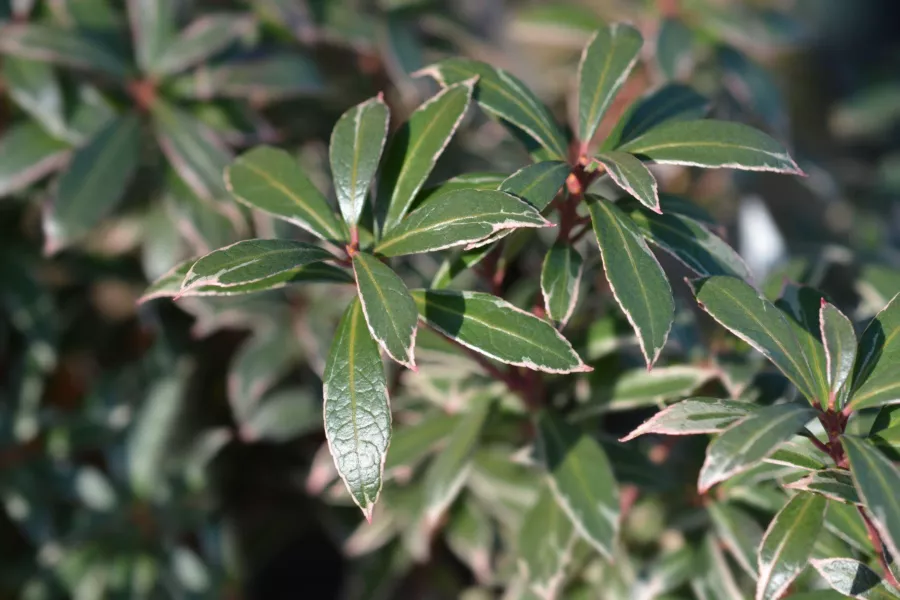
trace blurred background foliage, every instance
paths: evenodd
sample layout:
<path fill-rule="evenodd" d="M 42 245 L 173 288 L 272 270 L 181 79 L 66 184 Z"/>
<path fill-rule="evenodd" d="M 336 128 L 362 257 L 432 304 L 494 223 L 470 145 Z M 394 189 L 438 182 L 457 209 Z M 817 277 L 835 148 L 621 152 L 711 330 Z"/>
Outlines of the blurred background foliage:
<path fill-rule="evenodd" d="M 785 277 L 821 287 L 856 319 L 868 318 L 900 289 L 900 7 L 895 0 L 595 0 L 556 2 L 501 0 L 175 0 L 168 59 L 149 62 L 135 31 L 129 27 L 129 8 L 155 6 L 150 0 L 0 0 L 0 436 L 0 598 L 490 598 L 499 592 L 516 599 L 518 530 L 541 490 L 522 447 L 521 409 L 512 398 L 484 425 L 460 494 L 435 533 L 422 527 L 417 509 L 430 458 L 486 381 L 476 364 L 421 331 L 419 372 L 395 376 L 393 401 L 396 430 L 387 467 L 388 481 L 372 525 L 364 524 L 337 479 L 321 431 L 321 376 L 343 286 L 291 287 L 262 295 L 137 302 L 147 285 L 181 260 L 243 238 L 295 235 L 281 223 L 237 206 L 223 188 L 220 171 L 240 150 L 265 141 L 290 149 L 322 190 L 329 188 L 327 138 L 340 113 L 383 90 L 395 126 L 437 88 L 410 74 L 444 56 L 462 54 L 509 69 L 533 88 L 562 122 L 573 122 L 576 62 L 589 35 L 601 22 L 631 21 L 645 33 L 645 55 L 600 130 L 604 137 L 630 102 L 667 81 L 682 82 L 711 99 L 715 116 L 760 126 L 787 144 L 809 178 L 669 168 L 655 170 L 664 191 L 686 195 L 713 216 L 773 298 Z M 660 367 L 648 376 L 628 328 L 599 277 L 587 282 L 567 335 L 596 372 L 550 383 L 551 401 L 576 407 L 584 421 L 594 420 L 631 505 L 615 567 L 576 544 L 565 598 L 725 597 L 715 587 L 743 577 L 740 558 L 725 564 L 715 537 L 738 522 L 751 540 L 777 508 L 761 468 L 729 484 L 710 516 L 690 493 L 704 448 L 695 440 L 617 445 L 613 440 L 644 419 L 648 408 L 702 390 L 772 401 L 783 385 L 747 348 L 697 315 L 684 287 L 675 329 Z M 528 155 L 500 125 L 473 109 L 436 168 L 433 183 L 470 171 L 509 173 L 528 162 Z M 508 273 L 504 296 L 527 307 L 537 293 L 541 253 L 521 244 L 500 256 Z M 866 549 L 839 515 L 829 515 L 832 537 L 819 543 Z M 430 255 L 405 262 L 405 275 L 426 285 L 440 265 Z M 715 566 L 698 576 L 697 556 Z M 477 289 L 478 280 L 461 278 L 465 289 Z M 23 36 L 20 25 L 40 26 Z M 670 274 L 682 268 L 664 259 Z"/>

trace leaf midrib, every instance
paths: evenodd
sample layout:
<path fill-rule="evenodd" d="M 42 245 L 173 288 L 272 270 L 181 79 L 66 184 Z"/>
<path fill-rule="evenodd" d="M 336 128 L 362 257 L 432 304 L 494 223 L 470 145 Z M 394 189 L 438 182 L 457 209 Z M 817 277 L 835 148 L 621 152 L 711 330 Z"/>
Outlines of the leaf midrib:
<path fill-rule="evenodd" d="M 384 312 L 388 315 L 391 326 L 397 339 L 403 346 L 403 348 L 408 360 L 409 350 L 408 346 L 404 345 L 403 338 L 398 330 L 395 316 L 382 290 L 368 265 L 365 263 L 365 259 L 360 258 L 358 254 L 355 262 L 362 267 L 370 281 L 384 308 Z M 360 302 L 365 301 L 360 294 Z"/>

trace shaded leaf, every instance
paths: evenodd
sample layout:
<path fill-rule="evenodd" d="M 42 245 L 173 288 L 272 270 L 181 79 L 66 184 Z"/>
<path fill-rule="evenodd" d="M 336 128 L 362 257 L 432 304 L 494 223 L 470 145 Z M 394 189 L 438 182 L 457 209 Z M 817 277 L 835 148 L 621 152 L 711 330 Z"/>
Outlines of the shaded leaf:
<path fill-rule="evenodd" d="M 301 388 L 287 388 L 273 393 L 263 398 L 257 408 L 241 424 L 241 438 L 247 440 L 283 443 L 314 432 L 321 432 L 322 422 L 322 404 Z"/>
<path fill-rule="evenodd" d="M 50 136 L 34 123 L 26 122 L 9 127 L 0 138 L 0 198 L 23 189 L 64 165 L 69 158 L 70 150 L 68 145 Z"/>
<path fill-rule="evenodd" d="M 719 538 L 746 574 L 755 580 L 757 576 L 757 552 L 763 537 L 763 529 L 752 516 L 735 504 L 730 502 L 713 502 L 708 507 L 709 514 Z"/>
<path fill-rule="evenodd" d="M 842 445 L 849 461 L 853 481 L 860 498 L 883 542 L 893 556 L 900 556 L 900 499 L 897 494 L 900 484 L 900 469 L 869 441 L 845 435 L 841 439 Z"/>
<path fill-rule="evenodd" d="M 636 437 L 650 433 L 668 435 L 688 435 L 718 433 L 752 412 L 755 407 L 749 403 L 702 397 L 686 399 L 667 407 L 650 418 L 620 441 L 627 442 Z"/>
<path fill-rule="evenodd" d="M 197 64 L 205 61 L 228 47 L 231 43 L 252 30 L 254 23 L 245 16 L 218 14 L 204 16 L 196 20 L 169 43 L 161 54 L 151 65 L 150 71 L 157 75 L 169 75 L 177 73 Z"/>
<path fill-rule="evenodd" d="M 592 394 L 590 399 L 575 414 L 582 416 L 598 415 L 616 411 L 626 411 L 641 407 L 658 406 L 664 402 L 688 396 L 705 383 L 717 376 L 716 371 L 708 368 L 685 365 L 662 366 L 650 370 L 639 367 L 619 372 L 597 372 L 590 380 Z"/>
<path fill-rule="evenodd" d="M 824 296 L 821 292 L 811 287 L 785 281 L 779 298 L 774 303 L 777 308 L 784 312 L 786 318 L 803 350 L 803 356 L 809 366 L 814 395 L 809 398 L 819 401 L 824 408 L 828 404 L 829 390 L 825 352 L 820 335 L 819 311 Z"/>
<path fill-rule="evenodd" d="M 552 598 L 556 597 L 564 582 L 565 569 L 573 557 L 573 548 L 577 538 L 571 520 L 561 507 L 550 487 L 544 486 L 536 502 L 523 517 L 516 544 L 519 569 L 529 588 L 540 598 Z"/>
<path fill-rule="evenodd" d="M 672 18 L 665 18 L 661 23 L 658 34 L 656 58 L 663 75 L 669 79 L 677 79 L 685 74 L 690 67 L 693 60 L 693 35 L 690 29 L 678 19 Z"/>
<path fill-rule="evenodd" d="M 606 172 L 619 187 L 656 213 L 660 213 L 658 190 L 656 179 L 647 167 L 638 159 L 632 155 L 624 152 L 611 151 L 600 154 L 594 158 L 606 168 Z"/>
<path fill-rule="evenodd" d="M 174 92 L 182 96 L 202 99 L 217 98 L 244 98 L 260 104 L 321 93 L 325 85 L 315 62 L 306 55 L 295 52 L 277 51 L 263 56 L 237 60 L 198 69 L 194 72 L 179 77 L 172 84 Z"/>
<path fill-rule="evenodd" d="M 599 246 L 606 275 L 617 302 L 627 317 L 639 340 L 642 352 L 649 368 L 656 362 L 664 346 L 674 318 L 674 302 L 670 286 L 661 267 L 647 246 L 633 221 L 612 203 L 596 198 L 591 198 L 588 205 Z"/>
<path fill-rule="evenodd" d="M 670 83 L 649 94 L 638 100 L 634 108 L 622 117 L 623 121 L 618 139 L 615 140 L 615 147 L 635 139 L 656 127 L 666 122 L 689 121 L 699 119 L 706 114 L 710 106 L 710 101 L 692 88 L 682 84 Z"/>
<path fill-rule="evenodd" d="M 381 490 L 384 464 L 391 435 L 391 415 L 386 381 L 378 344 L 370 337 L 359 300 L 355 298 L 345 311 L 334 337 L 323 376 L 325 432 L 336 467 L 349 492 L 369 521 Z"/>
<path fill-rule="evenodd" d="M 581 256 L 575 248 L 567 244 L 555 244 L 547 253 L 544 260 L 541 273 L 541 288 L 545 306 L 549 318 L 559 323 L 561 327 L 565 326 L 574 310 L 578 298 L 580 284 L 583 268 L 583 261 Z"/>
<path fill-rule="evenodd" d="M 235 354 L 228 367 L 227 386 L 229 404 L 236 422 L 241 425 L 241 438 L 248 439 L 249 430 L 246 430 L 246 423 L 257 410 L 261 399 L 294 365 L 300 355 L 299 346 L 291 327 L 260 327 L 247 342 L 242 344 Z M 298 404 L 303 404 L 303 398 L 296 398 Z"/>
<path fill-rule="evenodd" d="M 825 581 L 835 590 L 848 597 L 866 600 L 884 600 L 892 598 L 900 598 L 900 593 L 894 590 L 875 572 L 864 564 L 856 560 L 848 558 L 838 558 L 834 559 L 811 560 L 811 564 Z"/>
<path fill-rule="evenodd" d="M 838 469 L 826 469 L 813 472 L 801 479 L 785 484 L 785 488 L 815 493 L 829 499 L 850 504 L 859 504 L 860 501 L 849 472 Z"/>
<path fill-rule="evenodd" d="M 540 371 L 555 373 L 565 373 L 591 370 L 574 351 L 568 341 L 547 322 L 519 309 L 498 297 L 483 293 L 442 290 L 414 290 L 412 294 L 418 308 L 419 313 L 426 323 L 446 336 L 464 346 L 501 362 Z"/>
<path fill-rule="evenodd" d="M 843 396 L 842 391 L 852 372 L 856 358 L 857 342 L 853 326 L 849 319 L 834 306 L 823 299 L 820 311 L 820 319 L 821 337 L 824 348 L 827 376 L 832 398 Z M 840 407 L 843 403 L 843 397 L 841 402 L 836 406 Z"/>
<path fill-rule="evenodd" d="M 900 295 L 896 295 L 876 316 L 867 327 L 860 340 L 852 380 L 852 390 L 848 404 L 854 410 L 885 404 L 900 402 L 900 376 L 896 367 L 900 361 Z"/>
<path fill-rule="evenodd" d="M 414 347 L 418 315 L 416 305 L 402 280 L 394 271 L 374 257 L 365 253 L 356 252 L 351 257 L 361 303 L 371 335 L 395 361 L 415 371 Z"/>
<path fill-rule="evenodd" d="M 123 79 L 130 74 L 130 67 L 115 54 L 99 44 L 83 36 L 75 30 L 67 30 L 39 24 L 23 23 L 0 26 L 0 53 L 36 60 L 103 72 L 118 79 Z"/>
<path fill-rule="evenodd" d="M 44 62 L 8 56 L 3 60 L 2 75 L 9 96 L 22 110 L 30 115 L 48 132 L 58 138 L 64 136 L 66 129 L 62 89 L 51 66 Z"/>
<path fill-rule="evenodd" d="M 425 418 L 420 422 L 403 426 L 394 433 L 385 466 L 385 476 L 399 475 L 405 470 L 410 470 L 420 462 L 437 446 L 443 443 L 457 424 L 459 416 L 440 413 Z"/>
<path fill-rule="evenodd" d="M 177 0 L 127 0 L 128 16 L 137 64 L 144 71 L 148 71 L 167 50 L 177 32 Z"/>

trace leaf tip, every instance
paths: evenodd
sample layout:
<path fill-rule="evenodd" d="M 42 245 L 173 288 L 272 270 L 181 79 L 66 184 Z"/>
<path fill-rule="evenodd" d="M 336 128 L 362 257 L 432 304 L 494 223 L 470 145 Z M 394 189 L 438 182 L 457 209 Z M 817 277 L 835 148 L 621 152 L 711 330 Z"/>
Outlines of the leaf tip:
<path fill-rule="evenodd" d="M 374 504 L 368 504 L 365 506 L 359 506 L 368 524 L 371 525 L 373 520 Z"/>

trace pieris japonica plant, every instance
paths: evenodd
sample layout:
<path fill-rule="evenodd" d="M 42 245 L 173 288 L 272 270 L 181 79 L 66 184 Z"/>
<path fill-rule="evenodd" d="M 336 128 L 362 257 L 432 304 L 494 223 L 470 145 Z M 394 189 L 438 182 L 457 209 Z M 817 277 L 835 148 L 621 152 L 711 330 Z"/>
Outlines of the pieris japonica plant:
<path fill-rule="evenodd" d="M 428 557 L 442 536 L 484 585 L 502 585 L 512 597 L 619 597 L 654 597 L 670 589 L 690 588 L 695 597 L 778 599 L 796 590 L 832 587 L 837 595 L 864 598 L 900 596 L 893 558 L 900 550 L 900 473 L 895 465 L 896 417 L 890 406 L 900 399 L 900 301 L 890 301 L 857 338 L 855 325 L 819 291 L 788 282 L 772 303 L 706 213 L 687 199 L 660 192 L 653 164 L 804 175 L 780 142 L 744 124 L 706 118 L 710 102 L 685 85 L 667 84 L 637 100 L 601 140 L 597 128 L 640 57 L 643 36 L 627 23 L 599 28 L 584 48 L 577 71 L 577 115 L 570 129 L 562 126 L 521 81 L 502 68 L 463 58 L 448 58 L 419 71 L 441 88 L 398 125 L 381 95 L 348 109 L 333 128 L 328 153 L 338 212 L 287 151 L 261 145 L 242 154 L 225 170 L 224 183 L 238 203 L 299 227 L 318 241 L 277 238 L 244 240 L 179 265 L 149 288 L 144 298 L 240 295 L 296 285 L 328 284 L 345 307 L 335 326 L 322 373 L 324 431 L 337 478 L 368 521 L 353 544 L 358 549 L 384 545 L 399 536 L 414 559 Z M 768 359 L 790 383 L 777 394 L 746 394 L 748 377 L 726 367 L 655 366 L 663 355 L 677 313 L 672 281 L 656 257 L 661 250 L 692 272 L 687 284 L 700 309 Z M 617 443 L 605 437 L 598 417 L 613 409 L 578 390 L 602 380 L 606 365 L 574 324 L 587 328 L 596 295 L 611 297 L 629 325 L 647 372 L 617 382 L 621 405 L 689 396 L 665 407 Z M 427 184 L 444 151 L 477 106 L 524 144 L 533 162 L 510 174 L 464 173 L 436 185 Z M 646 578 L 632 571 L 623 544 L 623 519 L 639 520 L 640 495 L 654 480 L 676 504 L 700 507 L 703 518 L 683 513 L 682 538 L 659 556 Z M 640 436 L 713 435 L 693 490 L 669 488 L 653 471 L 688 468 L 672 454 L 683 447 L 663 441 L 644 462 L 636 461 L 632 440 Z M 524 247 L 542 246 L 541 267 L 518 273 L 540 292 L 506 298 L 508 268 Z M 690 396 L 700 387 L 723 390 L 729 397 Z M 439 257 L 429 280 L 419 254 Z M 515 550 L 494 560 L 497 536 Z M 414 476 L 420 463 L 439 448 L 420 478 Z"/>

